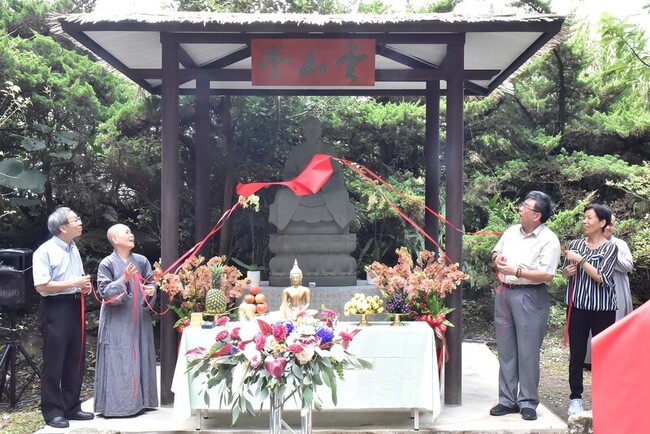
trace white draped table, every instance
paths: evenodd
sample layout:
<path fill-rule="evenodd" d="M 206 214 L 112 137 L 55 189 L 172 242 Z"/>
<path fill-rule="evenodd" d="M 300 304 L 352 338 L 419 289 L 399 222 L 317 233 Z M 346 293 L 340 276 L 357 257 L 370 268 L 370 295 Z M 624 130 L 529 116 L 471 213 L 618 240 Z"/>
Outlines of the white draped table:
<path fill-rule="evenodd" d="M 373 370 L 344 370 L 345 379 L 337 381 L 337 405 L 332 404 L 330 389 L 325 387 L 318 390 L 323 409 L 407 409 L 413 413 L 415 430 L 419 428 L 419 409 L 431 412 L 434 421 L 440 411 L 440 392 L 433 330 L 425 322 L 406 322 L 404 327 L 394 327 L 384 323 L 374 323 L 369 327 L 361 327 L 361 331 L 356 335 L 349 348 L 350 352 L 373 363 Z M 179 417 L 190 417 L 193 410 L 218 409 L 220 401 L 215 390 L 210 391 L 210 406 L 206 405 L 204 398 L 200 393 L 202 380 L 200 376 L 194 379 L 187 371 L 186 351 L 200 346 L 208 348 L 214 343 L 215 329 L 196 329 L 186 328 L 183 333 L 171 389 L 174 393 L 174 412 Z M 357 328 L 355 323 L 338 323 L 342 330 Z"/>

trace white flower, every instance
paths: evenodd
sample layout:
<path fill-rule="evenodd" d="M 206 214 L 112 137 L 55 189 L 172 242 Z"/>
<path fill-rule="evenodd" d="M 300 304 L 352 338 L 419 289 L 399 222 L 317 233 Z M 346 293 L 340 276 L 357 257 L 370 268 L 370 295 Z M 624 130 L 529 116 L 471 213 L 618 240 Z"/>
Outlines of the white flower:
<path fill-rule="evenodd" d="M 252 322 L 242 322 L 240 330 L 239 329 L 239 334 L 241 341 L 245 342 L 247 341 L 251 341 L 260 330 L 257 324 Z"/>
<path fill-rule="evenodd" d="M 299 353 L 295 353 L 295 355 L 298 360 L 300 364 L 305 364 L 312 360 L 313 357 L 315 353 L 314 347 L 312 346 L 303 346 L 303 350 Z"/>
<path fill-rule="evenodd" d="M 262 361 L 261 354 L 256 348 L 255 342 L 249 342 L 244 348 L 243 352 L 244 356 L 250 363 L 253 368 L 257 368 Z"/>
<path fill-rule="evenodd" d="M 303 336 L 308 335 L 314 335 L 316 332 L 315 328 L 313 324 L 299 324 L 296 329 L 296 330 L 291 334 L 296 333 Z"/>

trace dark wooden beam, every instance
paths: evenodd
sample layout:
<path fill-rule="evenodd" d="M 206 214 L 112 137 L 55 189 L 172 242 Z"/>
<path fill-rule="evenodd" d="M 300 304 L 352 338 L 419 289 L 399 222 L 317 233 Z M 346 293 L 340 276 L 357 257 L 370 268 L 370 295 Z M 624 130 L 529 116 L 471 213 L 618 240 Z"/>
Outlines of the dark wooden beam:
<path fill-rule="evenodd" d="M 463 154 L 464 145 L 463 128 L 464 85 L 462 72 L 464 68 L 464 45 L 450 45 L 448 49 L 447 66 L 450 74 L 447 83 L 447 105 L 446 109 L 447 127 L 445 153 L 447 157 L 446 178 L 446 218 L 452 226 L 446 225 L 445 247 L 448 258 L 453 262 L 462 263 L 462 235 L 460 231 L 463 227 Z M 447 329 L 446 334 L 449 360 L 445 365 L 445 380 L 444 397 L 445 404 L 455 406 L 462 405 L 462 286 L 458 288 L 446 297 L 446 305 L 454 309 L 447 318 L 455 325 Z"/>
<path fill-rule="evenodd" d="M 450 72 L 445 69 L 399 69 L 389 70 L 375 70 L 375 80 L 379 82 L 422 82 L 440 80 L 445 80 L 448 76 Z M 196 79 L 207 79 L 211 81 L 238 82 L 250 82 L 252 78 L 252 72 L 248 69 L 222 69 L 188 68 L 179 71 L 179 79 L 181 83 Z M 467 70 L 460 73 L 465 80 L 489 80 L 500 72 L 501 70 L 491 69 L 489 70 Z M 132 73 L 140 79 L 161 79 L 163 72 L 159 69 L 134 69 Z"/>
<path fill-rule="evenodd" d="M 345 96 L 404 97 L 408 96 L 413 97 L 424 97 L 426 94 L 426 89 L 386 89 L 378 90 L 370 88 L 368 89 L 344 89 L 340 88 L 338 89 L 210 89 L 210 95 L 217 95 L 246 96 Z M 197 89 L 179 89 L 180 95 L 196 95 Z M 467 90 L 465 96 L 480 96 L 485 94 L 483 92 L 477 93 Z M 160 88 L 156 87 L 152 93 L 156 94 L 160 94 Z M 441 88 L 441 94 L 446 96 L 446 90 Z"/>
<path fill-rule="evenodd" d="M 178 79 L 178 46 L 172 34 L 161 33 L 162 51 L 162 65 L 165 72 L 162 85 L 162 127 L 161 212 L 161 256 L 163 270 L 170 266 L 178 258 L 179 230 L 179 106 Z M 161 339 L 160 349 L 161 369 L 161 382 L 160 389 L 161 405 L 173 405 L 173 395 L 171 387 L 177 355 L 177 333 L 173 326 L 176 320 L 173 312 L 167 308 L 173 302 L 166 293 L 161 291 L 162 309 L 166 314 L 162 316 L 160 329 Z"/>
<path fill-rule="evenodd" d="M 198 68 L 199 64 L 198 66 L 193 59 L 180 45 L 178 49 L 179 63 L 183 65 L 183 67 L 187 69 L 191 69 Z"/>
<path fill-rule="evenodd" d="M 210 229 L 209 224 L 209 211 L 210 207 L 209 188 L 209 182 L 210 154 L 209 150 L 210 138 L 211 117 L 210 104 L 209 81 L 202 79 L 197 81 L 196 108 L 195 176 L 195 195 L 194 199 L 195 207 L 195 227 L 194 240 L 196 244 L 203 239 L 208 233 Z M 206 256 L 205 247 L 200 253 Z"/>
<path fill-rule="evenodd" d="M 440 213 L 440 156 L 440 81 L 432 81 L 426 83 L 426 113 L 425 117 L 426 121 L 425 130 L 425 204 L 428 208 Z M 437 243 L 439 240 L 439 220 L 429 212 L 425 212 L 425 230 Z M 429 240 L 425 240 L 425 245 L 428 250 L 437 252 L 437 246 Z"/>

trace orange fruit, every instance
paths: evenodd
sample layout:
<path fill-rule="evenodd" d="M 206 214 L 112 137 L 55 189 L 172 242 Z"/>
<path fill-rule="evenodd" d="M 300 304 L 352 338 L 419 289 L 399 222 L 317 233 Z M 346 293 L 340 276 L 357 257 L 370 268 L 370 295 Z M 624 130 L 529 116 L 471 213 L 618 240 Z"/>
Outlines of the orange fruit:
<path fill-rule="evenodd" d="M 251 294 L 246 294 L 244 297 L 243 301 L 246 303 L 252 304 L 255 303 L 255 296 Z"/>
<path fill-rule="evenodd" d="M 251 285 L 249 288 L 249 293 L 255 296 L 260 293 L 260 287 L 257 285 Z"/>
<path fill-rule="evenodd" d="M 264 294 L 258 293 L 260 294 L 255 295 L 255 303 L 259 304 L 263 304 L 266 303 L 266 297 Z"/>
<path fill-rule="evenodd" d="M 256 304 L 256 313 L 261 314 L 266 313 L 268 309 L 267 305 L 266 303 Z"/>

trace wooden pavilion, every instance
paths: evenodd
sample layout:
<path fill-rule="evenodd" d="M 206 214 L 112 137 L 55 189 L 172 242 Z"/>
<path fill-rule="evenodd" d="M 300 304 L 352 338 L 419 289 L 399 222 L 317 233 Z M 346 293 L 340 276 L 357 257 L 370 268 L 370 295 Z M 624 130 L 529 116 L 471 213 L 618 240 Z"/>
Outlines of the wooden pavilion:
<path fill-rule="evenodd" d="M 196 95 L 197 109 L 196 178 L 204 180 L 207 169 L 206 146 L 209 133 L 209 95 L 309 95 L 422 96 L 427 101 L 424 163 L 426 170 L 426 206 L 439 210 L 439 111 L 441 94 L 447 97 L 446 122 L 447 175 L 444 183 L 447 201 L 447 220 L 457 228 L 463 228 L 463 102 L 466 95 L 486 96 L 499 87 L 529 59 L 550 45 L 562 28 L 564 17 L 555 15 L 488 15 L 472 16 L 453 14 L 343 15 L 166 13 L 111 15 L 90 13 L 53 16 L 55 32 L 63 33 L 146 90 L 162 97 L 162 266 L 169 266 L 178 256 L 179 192 L 179 94 Z M 285 72 L 273 70 L 265 77 L 259 75 L 263 64 L 261 46 L 271 40 L 284 49 L 301 47 L 319 55 L 318 48 L 327 45 L 365 50 L 363 59 L 372 63 L 372 68 L 358 77 L 348 70 L 343 81 L 288 80 Z M 447 300 L 455 310 L 449 319 L 457 326 L 446 331 L 450 358 L 445 370 L 445 405 L 462 405 L 462 330 L 462 291 L 455 291 Z M 176 336 L 171 315 L 165 315 L 161 325 L 161 404 L 173 404 L 171 386 L 176 358 Z M 207 190 L 201 182 L 196 182 L 196 236 L 199 240 L 209 231 Z M 462 233 L 446 226 L 446 254 L 459 263 L 462 257 Z M 438 221 L 427 213 L 425 229 L 435 239 L 439 230 Z M 278 65 L 279 59 L 266 50 L 266 64 Z M 319 72 L 304 61 L 307 76 Z"/>

